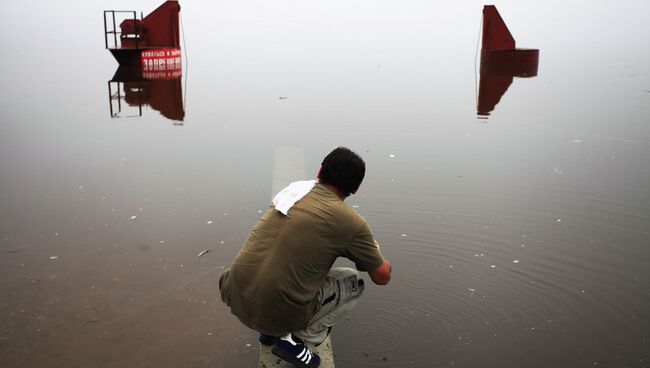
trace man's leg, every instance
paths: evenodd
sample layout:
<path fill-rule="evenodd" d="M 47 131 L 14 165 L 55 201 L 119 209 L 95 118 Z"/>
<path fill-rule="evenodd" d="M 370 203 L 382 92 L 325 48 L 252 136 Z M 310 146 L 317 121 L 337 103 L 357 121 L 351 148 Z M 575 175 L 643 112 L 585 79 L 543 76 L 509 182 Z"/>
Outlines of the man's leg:
<path fill-rule="evenodd" d="M 323 283 L 317 298 L 319 305 L 319 309 L 310 321 L 308 327 L 303 330 L 292 333 L 309 344 L 317 345 L 323 342 L 336 322 L 340 320 L 354 308 L 365 287 L 363 279 L 361 279 L 359 271 L 351 268 L 340 267 L 330 270 Z"/>

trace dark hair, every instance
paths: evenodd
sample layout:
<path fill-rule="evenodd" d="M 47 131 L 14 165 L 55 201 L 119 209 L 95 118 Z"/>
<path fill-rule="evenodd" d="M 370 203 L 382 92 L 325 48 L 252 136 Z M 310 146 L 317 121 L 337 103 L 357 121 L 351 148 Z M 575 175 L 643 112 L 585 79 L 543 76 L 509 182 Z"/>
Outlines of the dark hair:
<path fill-rule="evenodd" d="M 337 188 L 345 198 L 356 191 L 359 187 L 365 175 L 365 163 L 359 155 L 347 148 L 343 147 L 338 147 L 331 152 L 323 159 L 322 166 L 320 173 L 320 182 L 331 185 Z"/>

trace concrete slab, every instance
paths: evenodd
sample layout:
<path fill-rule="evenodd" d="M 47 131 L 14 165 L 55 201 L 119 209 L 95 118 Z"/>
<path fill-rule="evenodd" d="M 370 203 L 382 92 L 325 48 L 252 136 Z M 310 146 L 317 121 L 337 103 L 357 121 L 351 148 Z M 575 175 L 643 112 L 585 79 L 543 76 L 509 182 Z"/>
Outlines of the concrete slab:
<path fill-rule="evenodd" d="M 260 344 L 260 351 L 259 368 L 293 368 L 294 366 L 284 361 L 273 354 L 270 346 L 265 346 Z M 329 335 L 326 340 L 320 345 L 313 350 L 320 356 L 321 360 L 320 368 L 334 368 L 334 359 L 331 341 Z"/>
<path fill-rule="evenodd" d="M 293 181 L 304 180 L 309 180 L 306 175 L 304 153 L 302 147 L 288 146 L 275 147 L 274 154 L 272 192 L 271 198 L 281 190 Z M 270 346 L 260 345 L 259 368 L 293 368 L 294 366 L 284 361 L 273 354 Z M 329 335 L 324 342 L 313 350 L 321 357 L 321 363 L 319 368 L 334 368 L 334 359 L 331 341 Z"/>
<path fill-rule="evenodd" d="M 290 146 L 283 146 L 275 148 L 274 153 L 272 189 L 271 199 L 282 189 L 292 182 L 302 180 L 307 180 L 312 177 L 307 177 L 305 166 L 304 152 L 302 147 Z"/>

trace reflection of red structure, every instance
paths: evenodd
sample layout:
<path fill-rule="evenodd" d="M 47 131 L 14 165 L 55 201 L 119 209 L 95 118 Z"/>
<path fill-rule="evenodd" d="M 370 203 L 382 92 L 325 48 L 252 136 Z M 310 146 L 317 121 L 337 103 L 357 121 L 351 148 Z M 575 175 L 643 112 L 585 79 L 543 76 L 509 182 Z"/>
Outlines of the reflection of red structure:
<path fill-rule="evenodd" d="M 181 77 L 180 71 L 144 73 L 136 67 L 129 67 L 119 66 L 113 78 L 109 83 L 110 109 L 111 117 L 120 117 L 122 110 L 121 100 L 131 107 L 138 107 L 138 116 L 142 116 L 142 107 L 147 105 L 158 111 L 167 118 L 182 123 L 185 114 L 184 110 Z M 116 84 L 117 90 L 114 94 L 112 89 Z M 114 107 L 114 100 L 118 102 Z M 174 123 L 181 126 L 181 123 Z"/>
<path fill-rule="evenodd" d="M 180 6 L 178 1 L 168 0 L 147 16 L 138 20 L 135 11 L 120 11 L 110 10 L 104 11 L 105 38 L 106 46 L 116 59 L 120 65 L 128 65 L 133 66 L 143 64 L 148 60 L 147 65 L 153 66 L 155 63 L 159 67 L 180 69 L 180 39 L 179 18 Z M 116 14 L 124 13 L 130 16 L 119 24 L 119 32 L 116 25 Z M 109 47 L 109 35 L 112 35 L 113 47 Z M 112 22 L 107 20 L 107 14 L 112 15 Z M 112 27 L 112 31 L 108 31 L 109 27 Z"/>
<path fill-rule="evenodd" d="M 497 10 L 494 6 L 488 5 L 483 8 L 483 28 L 479 87 L 478 96 L 478 115 L 487 116 L 496 106 L 512 82 L 514 77 L 532 77 L 537 76 L 539 55 L 539 49 L 516 49 L 515 41 Z"/>
<path fill-rule="evenodd" d="M 478 94 L 477 114 L 481 116 L 488 116 L 494 109 L 513 81 L 513 77 L 533 77 L 537 74 L 520 73 L 521 71 L 519 67 L 502 67 L 498 69 L 481 70 Z"/>

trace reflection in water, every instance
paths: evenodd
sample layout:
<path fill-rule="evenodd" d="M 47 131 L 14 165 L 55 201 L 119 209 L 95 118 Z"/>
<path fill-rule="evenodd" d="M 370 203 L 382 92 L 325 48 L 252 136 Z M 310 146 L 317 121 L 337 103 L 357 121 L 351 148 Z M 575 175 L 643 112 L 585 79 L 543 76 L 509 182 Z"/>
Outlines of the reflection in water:
<path fill-rule="evenodd" d="M 535 77 L 537 74 L 537 64 L 533 67 L 519 66 L 500 66 L 481 64 L 481 69 L 478 92 L 477 115 L 481 118 L 487 118 L 494 109 L 513 81 L 513 77 L 524 78 Z"/>
<path fill-rule="evenodd" d="M 147 105 L 158 111 L 168 119 L 173 120 L 175 125 L 181 125 L 185 115 L 183 99 L 182 83 L 181 78 L 182 70 L 168 71 L 144 72 L 138 67 L 119 66 L 112 79 L 108 82 L 110 115 L 114 118 L 142 116 L 142 107 Z M 124 106 L 134 107 L 129 110 Z"/>
<path fill-rule="evenodd" d="M 484 6 L 483 15 L 482 47 L 481 54 L 480 77 L 477 107 L 479 118 L 486 118 L 499 102 L 512 82 L 513 77 L 533 77 L 537 75 L 539 55 L 539 49 L 519 49 L 515 47 L 515 40 L 497 10 L 495 6 Z"/>

